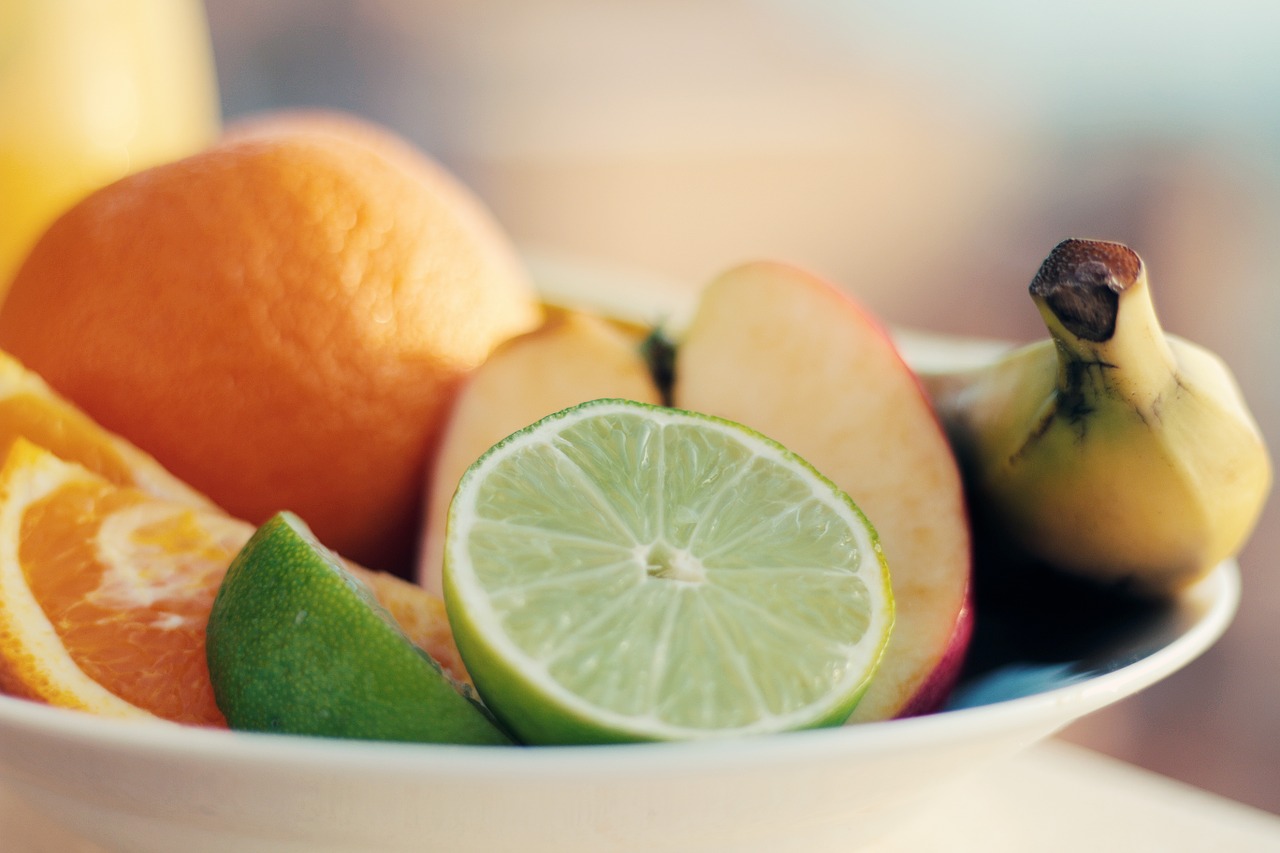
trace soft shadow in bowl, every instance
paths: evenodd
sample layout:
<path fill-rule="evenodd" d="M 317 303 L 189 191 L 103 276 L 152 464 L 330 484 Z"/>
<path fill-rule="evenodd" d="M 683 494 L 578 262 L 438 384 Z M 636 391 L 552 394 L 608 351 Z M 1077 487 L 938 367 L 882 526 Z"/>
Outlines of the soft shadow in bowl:
<path fill-rule="evenodd" d="M 1184 595 L 1172 601 L 1143 600 L 1081 582 L 1035 566 L 1001 571 L 986 565 L 975 572 L 975 633 L 962 677 L 945 709 L 950 710 L 979 706 L 1046 692 L 1120 669 L 1141 660 L 1169 645 L 1204 615 L 1205 603 L 1200 596 Z"/>

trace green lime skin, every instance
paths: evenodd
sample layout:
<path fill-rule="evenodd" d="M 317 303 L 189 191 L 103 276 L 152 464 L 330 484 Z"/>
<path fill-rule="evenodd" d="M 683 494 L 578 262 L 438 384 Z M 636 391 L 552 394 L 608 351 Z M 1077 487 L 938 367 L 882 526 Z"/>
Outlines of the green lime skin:
<path fill-rule="evenodd" d="M 319 543 L 303 521 L 289 513 L 279 513 L 261 526 L 232 562 L 215 599 L 207 629 L 207 660 L 216 701 L 233 730 L 372 740 L 504 746 L 512 742 L 480 704 L 464 694 L 430 657 L 414 646 L 362 582 L 344 569 L 339 558 Z"/>

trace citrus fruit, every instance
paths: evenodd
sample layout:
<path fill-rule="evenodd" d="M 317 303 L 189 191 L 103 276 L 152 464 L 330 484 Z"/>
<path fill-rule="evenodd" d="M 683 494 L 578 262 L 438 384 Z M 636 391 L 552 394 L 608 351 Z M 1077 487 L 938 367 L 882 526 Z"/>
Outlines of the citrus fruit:
<path fill-rule="evenodd" d="M 641 351 L 641 337 L 589 314 L 549 309 L 547 321 L 537 329 L 501 344 L 468 380 L 457 397 L 439 448 L 430 467 L 418 557 L 417 581 L 432 591 L 440 592 L 446 521 L 450 502 L 464 471 L 496 442 L 516 430 L 565 407 L 600 397 L 619 397 L 655 403 L 662 401 Z"/>
<path fill-rule="evenodd" d="M 0 296 L 27 251 L 57 214 L 89 192 L 132 171 L 191 154 L 215 140 L 219 122 L 218 93 L 203 6 L 198 0 L 101 0 L 50 3 L 43 0 L 10 0 L 0 5 L 0 116 L 0 213 Z"/>
<path fill-rule="evenodd" d="M 784 447 L 738 424 L 704 415 L 622 400 L 597 400 L 550 416 L 498 443 L 464 474 L 451 506 L 444 564 L 445 602 L 461 654 L 485 703 L 519 738 L 530 743 L 572 743 L 687 739 L 749 734 L 837 724 L 845 721 L 875 670 L 894 618 L 889 578 L 872 526 L 845 494 Z"/>
<path fill-rule="evenodd" d="M 13 443 L 0 474 L 0 688 L 11 694 L 114 716 L 156 716 L 179 722 L 212 725 L 223 723 L 209 684 L 203 655 L 205 620 L 219 581 L 247 534 L 244 526 L 217 511 L 164 501 L 132 488 L 119 487 L 20 438 Z"/>
<path fill-rule="evenodd" d="M 211 506 L 207 499 L 170 474 L 152 458 L 123 439 L 108 432 L 68 401 L 56 393 L 37 375 L 6 353 L 0 351 L 0 461 L 15 438 L 24 437 L 66 461 L 77 463 L 118 485 L 134 486 L 158 497 L 199 506 Z"/>
<path fill-rule="evenodd" d="M 113 716 L 169 719 L 177 722 L 217 725 L 224 723 L 209 682 L 205 657 L 205 630 L 209 610 L 230 561 L 253 533 L 253 527 L 210 508 L 165 500 L 107 480 L 20 437 L 14 440 L 0 471 L 0 689 L 12 695 Z M 351 566 L 420 646 L 459 679 L 467 677 L 451 635 L 440 599 L 401 579 Z"/>
<path fill-rule="evenodd" d="M 458 384 L 502 340 L 536 325 L 540 312 L 535 293 L 505 235 L 473 195 L 440 167 L 388 132 L 355 120 L 283 117 L 264 121 L 193 156 L 126 177 L 79 202 L 47 229 L 16 276 L 0 315 L 0 343 L 100 424 L 130 440 L 234 516 L 259 524 L 281 508 L 296 511 L 334 550 L 365 566 L 407 573 L 411 568 L 424 471 Z"/>
<path fill-rule="evenodd" d="M 447 677 L 438 664 L 413 644 L 365 584 L 345 569 L 341 559 L 319 543 L 298 517 L 282 512 L 260 527 L 230 565 L 208 620 L 207 653 L 210 674 L 217 700 L 232 728 L 279 733 L 369 739 L 478 744 L 510 743 L 481 708 Z"/>
<path fill-rule="evenodd" d="M 345 560 L 344 569 L 362 581 L 412 643 L 432 658 L 454 681 L 470 686 L 471 680 L 456 646 L 443 600 L 417 584 L 388 573 L 368 570 Z"/>

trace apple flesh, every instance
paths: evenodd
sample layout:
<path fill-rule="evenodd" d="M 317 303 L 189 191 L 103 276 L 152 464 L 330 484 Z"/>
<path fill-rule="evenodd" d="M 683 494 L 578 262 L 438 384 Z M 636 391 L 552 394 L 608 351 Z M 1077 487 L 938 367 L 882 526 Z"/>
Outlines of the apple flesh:
<path fill-rule="evenodd" d="M 865 722 L 934 711 L 944 701 L 960 671 L 972 629 L 970 532 L 960 473 L 943 430 L 917 378 L 901 358 L 886 329 L 853 298 L 819 277 L 783 263 L 757 262 L 732 269 L 705 289 L 676 351 L 673 405 L 736 420 L 770 437 L 797 453 L 850 495 L 876 528 L 890 569 L 897 613 L 894 629 L 881 666 L 850 721 Z"/>
<path fill-rule="evenodd" d="M 576 404 L 604 397 L 616 397 L 658 404 L 662 402 L 641 352 L 640 337 L 604 320 L 576 311 L 552 312 L 542 327 L 500 345 L 470 376 L 457 397 L 427 480 L 426 517 L 419 549 L 418 581 L 434 594 L 442 595 L 441 577 L 445 527 L 449 505 L 460 478 L 469 466 L 496 442 L 546 416 Z"/>

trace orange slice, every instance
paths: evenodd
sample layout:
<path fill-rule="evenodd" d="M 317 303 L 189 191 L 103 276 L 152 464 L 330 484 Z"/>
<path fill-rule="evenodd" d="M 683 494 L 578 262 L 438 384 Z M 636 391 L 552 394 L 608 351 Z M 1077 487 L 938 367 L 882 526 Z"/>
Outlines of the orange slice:
<path fill-rule="evenodd" d="M 151 494 L 179 502 L 199 506 L 212 506 L 209 500 L 164 469 L 156 460 L 127 441 L 100 426 L 73 404 L 58 394 L 39 376 L 10 355 L 0 350 L 0 459 L 16 437 L 22 436 L 47 449 L 60 458 L 77 463 L 116 484 L 136 487 Z"/>
<path fill-rule="evenodd" d="M 117 717 L 156 718 L 199 725 L 226 725 L 214 701 L 205 655 L 205 626 L 221 580 L 232 559 L 253 532 L 252 526 L 215 510 L 160 499 L 135 488 L 120 486 L 18 437 L 0 471 L 0 690 L 22 697 Z M 440 600 L 418 587 L 395 578 L 357 569 L 411 637 L 455 675 L 462 671 Z"/>

